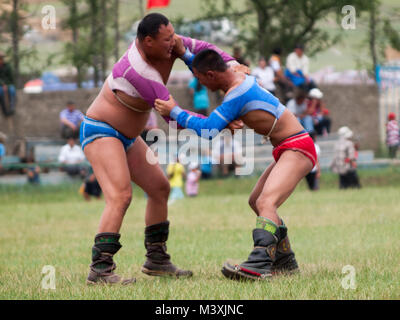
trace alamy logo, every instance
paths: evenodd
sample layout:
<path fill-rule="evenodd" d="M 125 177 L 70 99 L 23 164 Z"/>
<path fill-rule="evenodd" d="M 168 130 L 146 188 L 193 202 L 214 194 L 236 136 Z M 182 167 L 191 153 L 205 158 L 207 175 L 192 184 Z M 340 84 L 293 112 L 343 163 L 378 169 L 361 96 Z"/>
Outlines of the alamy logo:
<path fill-rule="evenodd" d="M 346 290 L 351 289 L 353 290 L 356 289 L 356 271 L 353 265 L 347 265 L 342 268 L 342 274 L 347 274 L 342 280 L 341 282 L 342 288 Z"/>
<path fill-rule="evenodd" d="M 47 265 L 42 268 L 42 272 L 40 273 L 44 274 L 44 277 L 42 278 L 41 285 L 42 289 L 47 290 L 52 289 L 50 290 L 55 290 L 56 288 L 56 280 L 55 275 L 56 271 L 54 266 L 48 265 Z"/>
<path fill-rule="evenodd" d="M 56 29 L 56 11 L 54 6 L 51 5 L 47 5 L 42 8 L 41 13 L 45 15 L 42 19 L 42 28 L 46 30 L 55 29 Z"/>
<path fill-rule="evenodd" d="M 341 13 L 343 14 L 347 14 L 343 17 L 341 24 L 342 28 L 346 30 L 352 30 L 356 29 L 356 11 L 355 7 L 350 5 L 345 5 L 347 6 L 342 7 Z"/>
<path fill-rule="evenodd" d="M 253 129 L 238 130 L 232 135 L 229 129 L 225 129 L 220 132 L 216 129 L 210 130 L 201 129 L 201 138 L 190 129 L 183 129 L 178 132 L 176 121 L 170 121 L 167 134 L 159 129 L 152 129 L 147 133 L 146 140 L 151 141 L 157 140 L 147 151 L 146 158 L 149 164 L 166 164 L 175 162 L 177 156 L 179 155 L 179 161 L 184 165 L 194 162 L 201 164 L 232 164 L 233 160 L 237 166 L 235 170 L 236 175 L 249 175 L 253 173 L 254 169 L 254 145 L 255 135 Z M 208 163 L 202 161 L 206 158 L 201 157 L 202 154 L 211 155 Z"/>

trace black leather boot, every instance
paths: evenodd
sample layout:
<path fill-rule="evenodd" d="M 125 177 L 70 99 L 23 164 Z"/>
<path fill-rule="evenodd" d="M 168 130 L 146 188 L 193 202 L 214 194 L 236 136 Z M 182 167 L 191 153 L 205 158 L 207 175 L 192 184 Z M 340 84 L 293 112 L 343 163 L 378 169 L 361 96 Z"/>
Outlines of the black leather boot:
<path fill-rule="evenodd" d="M 249 279 L 256 280 L 261 280 L 266 279 L 272 276 L 272 268 L 275 258 L 279 233 L 279 229 L 276 229 L 274 234 L 266 230 L 257 228 L 253 230 L 254 247 L 247 260 L 239 265 L 233 265 L 227 262 L 226 262 L 221 270 L 225 277 L 236 280 L 245 280 Z"/>
<path fill-rule="evenodd" d="M 90 271 L 87 280 L 87 284 L 121 284 L 125 285 L 136 282 L 135 278 L 124 279 L 115 273 L 116 265 L 113 260 L 113 257 L 122 246 L 119 242 L 120 234 L 114 233 L 101 233 L 96 235 L 95 239 L 95 243 L 92 249 L 92 262 L 90 266 Z"/>
<path fill-rule="evenodd" d="M 142 272 L 151 276 L 165 276 L 188 277 L 192 276 L 192 271 L 179 269 L 170 260 L 170 256 L 167 252 L 166 242 L 168 238 L 169 230 L 169 220 L 161 223 L 149 226 L 145 228 L 145 247 L 147 251 L 146 255 L 147 259 L 142 268 Z"/>
<path fill-rule="evenodd" d="M 277 245 L 276 256 L 275 260 L 273 264 L 272 269 L 273 273 L 294 273 L 299 271 L 298 265 L 296 260 L 295 255 L 291 248 L 288 236 L 287 235 L 287 228 L 281 219 L 281 224 L 279 227 L 279 236 Z"/>

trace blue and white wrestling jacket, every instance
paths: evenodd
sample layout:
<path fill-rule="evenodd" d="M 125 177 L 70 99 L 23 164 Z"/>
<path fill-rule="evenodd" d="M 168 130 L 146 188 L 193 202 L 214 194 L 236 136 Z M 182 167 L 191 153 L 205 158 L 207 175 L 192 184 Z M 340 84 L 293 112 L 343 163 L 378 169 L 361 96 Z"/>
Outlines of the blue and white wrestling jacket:
<path fill-rule="evenodd" d="M 206 129 L 209 133 L 203 138 L 213 138 L 231 122 L 237 119 L 251 111 L 256 110 L 263 110 L 268 112 L 273 115 L 278 120 L 286 108 L 277 98 L 258 84 L 255 77 L 246 75 L 245 79 L 239 86 L 235 88 L 226 95 L 221 105 L 216 108 L 207 118 L 200 118 L 192 115 L 178 106 L 176 106 L 171 110 L 170 117 L 177 121 L 180 126 L 194 130 L 199 136 L 203 136 L 201 130 Z"/>

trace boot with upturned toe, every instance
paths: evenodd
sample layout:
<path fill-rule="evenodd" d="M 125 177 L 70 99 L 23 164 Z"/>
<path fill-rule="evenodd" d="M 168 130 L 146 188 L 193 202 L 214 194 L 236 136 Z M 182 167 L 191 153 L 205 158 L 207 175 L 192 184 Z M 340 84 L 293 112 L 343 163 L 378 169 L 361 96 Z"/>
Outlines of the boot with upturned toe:
<path fill-rule="evenodd" d="M 225 263 L 221 271 L 225 277 L 234 280 L 264 280 L 269 278 L 273 275 L 272 271 L 272 267 L 275 260 L 275 256 L 277 244 L 277 236 L 266 230 L 255 228 L 253 232 L 254 247 L 247 260 L 240 264 L 233 265 L 228 262 Z"/>
<path fill-rule="evenodd" d="M 142 272 L 151 276 L 165 276 L 186 277 L 190 277 L 194 274 L 189 270 L 183 270 L 174 265 L 170 260 L 170 256 L 167 252 L 166 241 L 168 240 L 169 228 L 169 220 L 161 223 L 149 226 L 145 228 L 145 247 L 147 251 L 146 256 L 147 259 L 142 267 Z"/>
<path fill-rule="evenodd" d="M 282 220 L 281 221 L 282 224 L 279 227 L 279 237 L 277 245 L 276 256 L 275 260 L 272 267 L 272 272 L 275 274 L 281 273 L 288 274 L 299 272 L 298 264 L 295 258 L 295 255 L 291 248 L 290 242 L 287 233 L 287 228 Z"/>
<path fill-rule="evenodd" d="M 90 266 L 90 271 L 86 282 L 88 285 L 101 284 L 118 284 L 127 285 L 135 282 L 136 278 L 129 278 L 125 279 L 114 273 L 116 266 L 113 260 L 113 257 L 122 246 L 119 242 L 120 234 L 116 233 L 110 233 L 101 233 L 96 235 L 95 239 L 95 243 L 92 249 L 92 262 Z"/>

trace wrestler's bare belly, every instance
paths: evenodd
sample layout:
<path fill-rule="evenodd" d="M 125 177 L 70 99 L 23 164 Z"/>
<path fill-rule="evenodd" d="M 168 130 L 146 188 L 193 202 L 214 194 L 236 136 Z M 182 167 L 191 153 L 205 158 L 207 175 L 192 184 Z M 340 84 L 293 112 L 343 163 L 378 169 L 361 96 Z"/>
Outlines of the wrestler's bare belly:
<path fill-rule="evenodd" d="M 117 100 L 108 85 L 106 80 L 100 92 L 87 111 L 86 115 L 90 118 L 108 123 L 112 127 L 117 130 L 128 138 L 134 138 L 141 134 L 145 126 L 149 116 L 149 112 L 138 112 L 130 109 Z M 151 108 L 143 99 L 130 97 L 122 92 L 117 92 L 118 96 L 126 103 L 137 109 L 150 112 Z"/>
<path fill-rule="evenodd" d="M 304 129 L 293 114 L 288 110 L 286 109 L 281 116 L 277 122 L 275 127 L 270 136 L 271 145 L 275 146 L 288 137 L 297 133 Z M 267 135 L 271 129 L 275 120 L 274 116 L 267 112 L 262 110 L 255 110 L 249 112 L 240 119 L 250 128 L 254 129 L 255 132 L 262 135 Z"/>
<path fill-rule="evenodd" d="M 89 118 L 91 118 L 108 123 L 110 125 L 128 138 L 134 138 L 141 134 L 144 129 L 149 117 L 149 112 L 152 108 L 149 104 L 142 99 L 132 97 L 121 91 L 117 91 L 118 97 L 125 103 L 135 108 L 146 112 L 138 112 L 128 108 L 118 101 L 109 87 L 106 80 L 100 92 L 89 108 L 86 114 Z M 167 83 L 173 64 L 177 58 L 177 54 L 172 54 L 170 58 L 162 60 L 158 60 L 151 63 L 147 59 L 142 50 L 138 47 L 139 52 L 145 61 L 153 66 L 157 70 L 158 70 L 165 84 Z"/>

